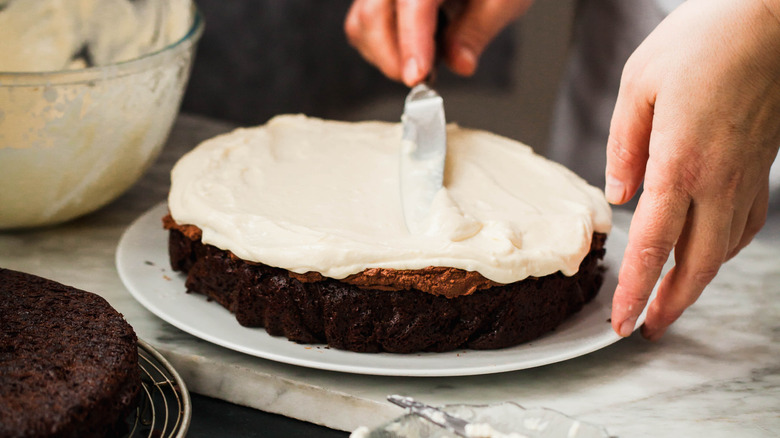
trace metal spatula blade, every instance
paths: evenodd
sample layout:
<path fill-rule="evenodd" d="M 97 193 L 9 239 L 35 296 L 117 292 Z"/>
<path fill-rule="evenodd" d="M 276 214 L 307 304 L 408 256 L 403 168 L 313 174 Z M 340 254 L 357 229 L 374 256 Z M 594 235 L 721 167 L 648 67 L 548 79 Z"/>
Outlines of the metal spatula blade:
<path fill-rule="evenodd" d="M 443 185 L 444 168 L 446 156 L 446 124 L 442 97 L 426 84 L 419 84 L 413 88 L 405 100 L 404 113 L 402 117 L 403 133 L 400 161 L 400 185 L 403 210 L 407 229 L 414 234 L 421 233 L 434 198 Z"/>

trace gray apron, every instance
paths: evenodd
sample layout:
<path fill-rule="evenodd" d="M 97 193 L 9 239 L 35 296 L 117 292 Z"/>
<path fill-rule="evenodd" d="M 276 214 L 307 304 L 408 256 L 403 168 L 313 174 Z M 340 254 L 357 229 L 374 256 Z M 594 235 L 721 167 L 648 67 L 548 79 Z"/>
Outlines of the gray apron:
<path fill-rule="evenodd" d="M 669 12 L 684 2 L 680 0 L 581 0 L 577 7 L 577 19 L 574 30 L 571 55 L 565 71 L 561 89 L 556 104 L 548 150 L 549 157 L 562 163 L 598 187 L 604 187 L 605 149 L 608 137 L 610 122 L 617 96 L 622 68 L 632 52 Z M 775 159 L 770 176 L 770 215 L 780 220 L 780 160 Z M 635 206 L 635 201 L 628 206 Z"/>

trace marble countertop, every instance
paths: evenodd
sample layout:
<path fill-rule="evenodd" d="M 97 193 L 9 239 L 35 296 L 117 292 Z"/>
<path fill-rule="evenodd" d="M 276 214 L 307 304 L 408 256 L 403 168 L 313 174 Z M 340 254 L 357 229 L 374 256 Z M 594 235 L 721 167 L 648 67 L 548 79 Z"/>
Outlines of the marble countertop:
<path fill-rule="evenodd" d="M 611 435 L 625 437 L 664 436 L 763 437 L 780 435 L 780 222 L 770 222 L 754 243 L 721 268 L 721 272 L 700 298 L 659 342 L 649 343 L 636 334 L 608 347 L 578 358 L 537 368 L 484 376 L 423 378 L 355 375 L 287 365 L 249 356 L 207 343 L 171 326 L 154 316 L 132 298 L 118 277 L 114 257 L 119 237 L 135 218 L 165 199 L 169 184 L 168 173 L 176 159 L 200 141 L 230 129 L 231 125 L 185 114 L 178 119 L 168 143 L 155 165 L 126 195 L 97 212 L 58 227 L 0 233 L 0 266 L 36 274 L 102 295 L 128 319 L 140 336 L 161 351 L 183 376 L 191 391 L 341 430 L 351 430 L 360 425 L 372 426 L 400 415 L 401 411 L 384 400 L 387 394 L 396 393 L 412 396 L 431 404 L 471 403 L 480 404 L 511 400 L 527 407 L 548 407 L 585 421 L 604 425 Z M 616 220 L 626 221 L 628 216 L 617 214 Z"/>

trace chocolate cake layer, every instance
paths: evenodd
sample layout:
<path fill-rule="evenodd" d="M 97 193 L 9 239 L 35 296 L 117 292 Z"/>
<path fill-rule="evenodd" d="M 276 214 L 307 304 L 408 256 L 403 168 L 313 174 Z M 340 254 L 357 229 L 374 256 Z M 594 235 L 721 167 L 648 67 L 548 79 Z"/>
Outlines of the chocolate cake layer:
<path fill-rule="evenodd" d="M 264 327 L 270 335 L 283 336 L 300 343 L 326 343 L 332 347 L 361 352 L 381 352 L 408 353 L 420 351 L 442 352 L 459 348 L 492 349 L 508 347 L 534 339 L 552 330 L 596 295 L 603 279 L 599 261 L 604 255 L 605 234 L 595 234 L 590 252 L 582 262 L 578 273 L 570 277 L 559 273 L 539 278 L 531 278 L 511 284 L 494 286 L 452 298 L 411 288 L 404 290 L 377 290 L 323 277 L 303 280 L 286 270 L 241 260 L 229 252 L 201 243 L 198 232 L 188 228 L 167 225 L 170 230 L 169 249 L 172 268 L 187 273 L 186 290 L 209 296 L 234 314 L 241 325 L 252 327 Z"/>
<path fill-rule="evenodd" d="M 357 286 L 363 289 L 369 289 L 386 291 L 411 289 L 452 298 L 501 285 L 484 277 L 480 273 L 467 271 L 455 268 L 430 266 L 419 270 L 403 270 L 376 268 L 367 269 L 339 280 L 340 282 Z M 191 240 L 201 240 L 202 232 L 196 225 L 178 225 L 170 215 L 166 215 L 163 219 L 163 225 L 167 230 L 175 229 L 179 231 Z M 290 276 L 304 283 L 323 281 L 325 277 L 316 272 L 309 272 L 302 274 L 289 272 Z M 596 241 L 600 249 L 603 245 L 603 241 Z"/>
<path fill-rule="evenodd" d="M 134 408 L 141 388 L 136 335 L 121 315 L 99 296 L 36 276 L 0 268 L 0 437 L 102 437 L 120 432 L 117 428 Z"/>

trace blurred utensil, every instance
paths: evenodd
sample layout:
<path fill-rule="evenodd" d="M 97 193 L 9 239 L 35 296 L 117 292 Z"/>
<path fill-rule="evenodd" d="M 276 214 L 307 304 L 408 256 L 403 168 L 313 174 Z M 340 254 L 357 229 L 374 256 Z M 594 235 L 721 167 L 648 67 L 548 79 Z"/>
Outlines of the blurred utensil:
<path fill-rule="evenodd" d="M 466 428 L 469 423 L 462 419 L 453 416 L 437 408 L 419 402 L 411 398 L 398 395 L 389 395 L 387 398 L 390 402 L 399 406 L 409 409 L 410 413 L 421 417 L 461 437 L 470 437 L 467 433 Z"/>

